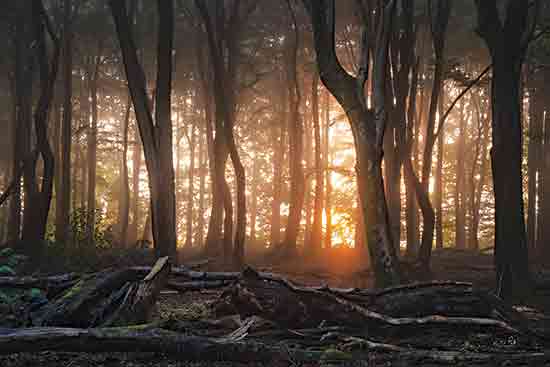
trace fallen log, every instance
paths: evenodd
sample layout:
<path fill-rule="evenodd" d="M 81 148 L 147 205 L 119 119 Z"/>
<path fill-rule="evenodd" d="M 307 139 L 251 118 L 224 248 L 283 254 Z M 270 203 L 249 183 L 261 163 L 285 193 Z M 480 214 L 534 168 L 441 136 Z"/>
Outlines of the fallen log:
<path fill-rule="evenodd" d="M 455 332 L 465 331 L 470 332 L 491 329 L 503 333 L 517 334 L 525 331 L 525 328 L 517 328 L 504 321 L 492 318 L 472 316 L 466 313 L 447 316 L 442 313 L 418 316 L 412 315 L 396 317 L 374 311 L 362 304 L 346 299 L 353 294 L 358 295 L 362 292 L 352 290 L 336 292 L 328 288 L 300 287 L 282 278 L 267 278 L 251 269 L 247 269 L 240 280 L 222 296 L 221 304 L 229 303 L 243 318 L 257 315 L 287 328 L 308 328 L 324 324 L 366 329 L 380 335 L 398 335 L 406 332 L 421 334 L 429 330 L 443 330 Z M 432 294 L 439 284 L 431 286 L 425 284 L 421 286 L 405 286 L 372 294 L 364 293 L 364 301 L 367 305 L 373 298 L 399 294 L 401 298 L 407 299 L 421 290 L 428 290 Z M 446 297 L 450 284 L 445 284 L 440 299 L 464 305 L 464 300 L 455 301 L 459 293 L 471 288 L 464 284 L 457 284 L 458 289 L 452 297 Z M 467 293 L 465 299 L 470 299 L 471 294 Z M 419 297 L 411 297 L 413 302 Z M 455 309 L 450 306 L 445 309 Z"/>
<path fill-rule="evenodd" d="M 46 351 L 98 353 L 119 352 L 152 352 L 166 354 L 176 360 L 210 362 L 216 361 L 250 363 L 261 362 L 272 362 L 297 363 L 325 361 L 333 360 L 330 349 L 313 350 L 300 347 L 291 347 L 283 343 L 269 344 L 258 341 L 243 341 L 242 333 L 250 324 L 245 324 L 242 329 L 229 336 L 218 338 L 185 335 L 150 325 L 110 328 L 79 329 L 69 328 L 56 328 L 0 329 L 0 355 Z M 480 365 L 511 365 L 508 363 L 524 363 L 530 365 L 543 365 L 550 360 L 550 353 L 546 350 L 526 352 L 491 353 L 483 352 L 409 348 L 355 337 L 343 337 L 340 349 L 346 353 L 347 360 L 370 360 L 373 355 L 386 354 L 393 360 L 402 362 L 409 361 L 435 362 L 450 365 L 465 363 Z"/>
<path fill-rule="evenodd" d="M 106 271 L 83 277 L 77 283 L 50 302 L 31 314 L 30 317 L 34 326 L 52 326 L 91 327 L 94 320 L 98 319 L 98 308 L 104 300 L 127 283 L 135 280 L 135 273 L 130 268 L 117 271 Z"/>
<path fill-rule="evenodd" d="M 127 285 L 127 289 L 124 289 L 124 296 L 114 312 L 110 312 L 108 316 L 102 318 L 101 326 L 119 326 L 146 323 L 150 318 L 151 312 L 160 292 L 166 285 L 170 271 L 169 257 L 164 257 L 159 259 L 146 277 L 141 281 Z M 111 305 L 105 309 L 112 309 L 114 305 Z"/>
<path fill-rule="evenodd" d="M 235 281 L 227 280 L 219 280 L 205 281 L 199 280 L 201 281 L 187 281 L 183 282 L 177 281 L 168 281 L 166 288 L 176 290 L 182 292 L 197 291 L 211 289 L 217 289 L 229 286 Z"/>
<path fill-rule="evenodd" d="M 61 283 L 62 284 L 76 280 L 80 277 L 74 273 L 69 273 L 60 275 L 44 277 L 38 277 L 26 276 L 22 277 L 6 276 L 0 277 L 0 288 L 37 288 L 46 289 L 54 287 L 58 287 Z"/>
<path fill-rule="evenodd" d="M 105 323 L 112 324 L 127 319 L 129 324 L 146 320 L 151 307 L 156 300 L 161 289 L 165 284 L 170 270 L 167 258 L 160 258 L 142 281 L 136 282 L 136 270 L 131 268 L 115 271 L 106 271 L 83 277 L 74 285 L 56 298 L 37 310 L 31 313 L 30 318 L 33 326 L 54 326 L 87 328 L 101 325 Z"/>
<path fill-rule="evenodd" d="M 55 328 L 0 329 L 0 354 L 7 354 L 23 352 L 57 351 L 68 352 L 156 352 L 168 354 L 176 359 L 190 361 L 264 362 L 277 361 L 289 361 L 289 357 L 295 361 L 314 361 L 320 358 L 321 352 L 290 348 L 282 346 L 274 346 L 252 341 L 244 342 L 225 337 L 221 338 L 212 338 L 192 336 L 177 333 L 163 329 L 156 328 L 133 326 L 127 327 L 87 329 Z"/>

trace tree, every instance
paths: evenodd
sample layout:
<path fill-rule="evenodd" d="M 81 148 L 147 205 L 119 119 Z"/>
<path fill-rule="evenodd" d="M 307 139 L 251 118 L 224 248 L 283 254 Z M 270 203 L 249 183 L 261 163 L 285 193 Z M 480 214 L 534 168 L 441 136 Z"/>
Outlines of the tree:
<path fill-rule="evenodd" d="M 129 187 L 128 166 L 127 162 L 128 156 L 128 142 L 129 126 L 131 107 L 131 101 L 128 97 L 124 119 L 122 125 L 123 150 L 122 154 L 120 176 L 120 187 L 119 210 L 119 216 L 118 223 L 120 230 L 119 241 L 122 246 L 127 247 L 128 243 L 129 212 L 130 208 L 130 196 Z M 93 226 L 92 231 L 88 233 L 88 236 L 93 236 Z M 89 188 L 89 199 L 91 198 L 90 191 L 93 189 Z M 88 205 L 88 215 L 90 215 L 90 210 Z M 95 194 L 93 199 L 95 204 Z M 89 227 L 91 222 L 87 222 Z M 95 183 L 95 178 L 92 182 Z"/>
<path fill-rule="evenodd" d="M 524 217 L 522 175 L 522 127 L 520 101 L 520 75 L 528 41 L 531 36 L 535 22 L 529 15 L 529 3 L 521 0 L 510 0 L 507 5 L 504 19 L 502 22 L 495 0 L 476 0 L 478 23 L 477 33 L 485 42 L 493 63 L 493 77 L 491 81 L 492 137 L 491 160 L 495 201 L 495 258 L 497 294 L 507 301 L 520 298 L 526 293 L 529 279 L 528 256 Z M 532 10 L 535 15 L 538 6 L 534 5 Z"/>
<path fill-rule="evenodd" d="M 14 89 L 16 108 L 15 115 L 16 119 L 14 148 L 13 152 L 12 177 L 14 181 L 13 196 L 10 202 L 10 213 L 8 225 L 8 240 L 13 241 L 17 241 L 21 239 L 21 211 L 22 207 L 21 180 L 26 157 L 30 156 L 30 145 L 32 102 L 32 86 L 34 62 L 32 62 L 32 56 L 30 46 L 34 39 L 32 26 L 29 16 L 31 13 L 30 2 L 19 2 L 16 9 L 15 50 L 15 76 Z M 28 176 L 29 180 L 33 178 Z"/>
<path fill-rule="evenodd" d="M 290 196 L 288 222 L 285 231 L 285 237 L 283 243 L 283 251 L 289 255 L 296 254 L 297 249 L 296 244 L 299 232 L 304 202 L 305 186 L 305 182 L 303 168 L 303 124 L 299 110 L 301 96 L 299 88 L 297 72 L 298 34 L 299 31 L 295 13 L 289 1 L 287 2 L 292 21 L 292 32 L 286 35 L 284 57 L 285 82 L 288 89 L 287 94 L 289 111 L 288 120 L 288 127 L 289 147 L 288 156 L 290 172 Z"/>
<path fill-rule="evenodd" d="M 55 236 L 57 241 L 63 243 L 68 240 L 70 204 L 71 204 L 71 140 L 72 118 L 72 90 L 73 86 L 72 79 L 73 60 L 72 56 L 73 38 L 73 33 L 72 26 L 74 14 L 71 0 L 64 0 L 63 11 L 63 84 L 64 88 L 63 109 L 63 118 L 61 128 L 61 138 L 60 148 L 61 152 L 59 165 L 60 185 L 60 190 L 56 194 L 56 223 Z"/>
<path fill-rule="evenodd" d="M 319 79 L 318 75 L 314 75 L 312 85 L 312 112 L 315 146 L 315 194 L 313 216 L 313 221 L 310 242 L 311 251 L 312 255 L 318 255 L 322 245 L 322 209 L 324 187 L 323 182 L 323 177 L 321 137 L 321 129 L 320 124 L 318 86 Z"/>
<path fill-rule="evenodd" d="M 386 85 L 386 68 L 389 38 L 395 7 L 395 1 L 391 0 L 376 12 L 378 27 L 376 37 L 369 36 L 365 24 L 363 31 L 363 46 L 361 52 L 359 72 L 357 77 L 353 77 L 344 70 L 336 57 L 334 36 L 335 16 L 335 4 L 333 0 L 304 0 L 312 20 L 315 48 L 317 56 L 316 61 L 322 82 L 343 107 L 351 126 L 354 138 L 357 160 L 356 167 L 358 188 L 366 235 L 377 286 L 389 286 L 401 282 L 401 274 L 394 245 L 392 239 L 384 188 L 384 181 L 382 173 L 383 141 L 387 114 L 385 89 Z M 369 42 L 374 52 L 372 56 L 373 84 L 372 108 L 368 108 L 364 93 L 364 86 L 368 76 L 369 64 Z M 375 13 L 363 9 L 363 13 L 371 15 Z"/>
<path fill-rule="evenodd" d="M 87 138 L 88 142 L 87 151 L 88 170 L 87 175 L 88 183 L 87 199 L 86 208 L 86 235 L 88 243 L 93 243 L 94 238 L 96 207 L 96 198 L 97 142 L 98 118 L 98 83 L 100 68 L 102 61 L 101 55 L 102 49 L 102 41 L 100 40 L 97 47 L 97 55 L 93 57 L 93 62 L 90 70 L 87 74 L 89 79 L 88 81 L 91 100 L 91 126 L 89 126 L 87 133 Z M 127 139 L 127 134 L 124 138 Z"/>
<path fill-rule="evenodd" d="M 110 0 L 109 4 L 114 20 L 123 58 L 126 75 L 143 146 L 149 181 L 151 222 L 156 256 L 169 256 L 175 261 L 176 249 L 175 191 L 172 149 L 171 94 L 173 31 L 173 4 L 172 0 L 164 1 L 158 1 L 158 14 L 159 18 L 157 60 L 157 79 L 155 99 L 155 118 L 153 118 L 146 88 L 144 72 L 138 60 L 127 11 L 125 1 Z"/>
<path fill-rule="evenodd" d="M 421 186 L 422 190 L 421 195 L 417 190 L 417 195 L 429 198 L 428 193 L 429 182 L 432 163 L 433 148 L 436 140 L 435 124 L 438 105 L 438 100 L 443 90 L 444 72 L 444 54 L 446 34 L 451 8 L 451 0 L 439 0 L 433 3 L 431 0 L 427 3 L 430 14 L 430 26 L 435 56 L 435 66 L 432 89 L 430 99 L 426 131 L 426 140 L 424 145 Z M 433 209 L 429 200 L 418 199 L 423 216 L 423 228 L 422 241 L 419 253 L 419 260 L 423 268 L 428 269 L 431 256 L 431 252 L 433 244 L 433 234 L 435 217 L 432 213 Z M 442 127 L 440 122 L 438 127 L 439 131 Z"/>
<path fill-rule="evenodd" d="M 214 95 L 216 110 L 215 115 L 216 135 L 214 147 L 215 194 L 218 199 L 223 197 L 225 203 L 224 240 L 224 253 L 226 260 L 230 258 L 234 266 L 241 267 L 244 262 L 244 244 L 246 233 L 246 203 L 245 190 L 246 182 L 245 171 L 235 142 L 234 129 L 237 103 L 236 96 L 238 86 L 236 79 L 238 69 L 239 49 L 238 43 L 243 24 L 247 17 L 252 13 L 256 6 L 256 1 L 247 1 L 243 4 L 239 1 L 234 1 L 231 5 L 229 17 L 226 18 L 225 4 L 217 1 L 211 12 L 203 1 L 197 0 L 196 4 L 205 25 L 210 54 L 210 60 L 213 70 Z M 235 234 L 233 242 L 233 229 L 231 196 L 225 180 L 225 164 L 228 154 L 231 159 L 236 178 L 237 203 L 237 213 Z"/>
<path fill-rule="evenodd" d="M 57 38 L 46 14 L 41 0 L 32 0 L 32 22 L 34 30 L 34 39 L 37 43 L 36 54 L 39 65 L 41 92 L 34 113 L 34 124 L 36 139 L 36 148 L 24 162 L 25 180 L 25 192 L 26 196 L 22 240 L 25 246 L 37 246 L 43 242 L 45 236 L 48 217 L 53 192 L 54 156 L 48 140 L 47 128 L 48 114 L 53 97 L 60 53 Z M 46 27 L 53 44 L 52 61 L 48 62 L 46 46 L 45 29 Z M 36 169 L 39 157 L 43 162 L 43 169 L 42 178 L 39 185 Z M 37 250 L 29 248 L 28 250 Z"/>

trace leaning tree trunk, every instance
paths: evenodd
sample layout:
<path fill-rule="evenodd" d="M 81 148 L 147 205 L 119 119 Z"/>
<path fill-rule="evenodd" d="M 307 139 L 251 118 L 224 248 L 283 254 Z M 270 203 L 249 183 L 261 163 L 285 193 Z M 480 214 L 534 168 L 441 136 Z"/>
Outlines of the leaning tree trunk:
<path fill-rule="evenodd" d="M 369 42 L 363 42 L 359 75 L 355 77 L 348 74 L 341 66 L 336 56 L 334 33 L 335 9 L 334 0 L 316 1 L 309 0 L 304 2 L 311 16 L 314 34 L 314 43 L 317 56 L 317 64 L 322 81 L 341 104 L 349 119 L 353 133 L 357 159 L 356 169 L 359 195 L 371 261 L 375 276 L 376 286 L 394 285 L 401 281 L 401 274 L 395 249 L 392 239 L 384 188 L 382 170 L 383 136 L 386 125 L 386 73 L 389 39 L 396 4 L 393 0 L 386 4 L 378 15 L 378 29 L 376 43 L 372 39 L 374 52 L 372 69 L 373 79 L 373 108 L 368 108 L 364 96 L 364 87 L 369 66 Z M 364 28 L 364 39 L 368 41 L 368 32 Z"/>
<path fill-rule="evenodd" d="M 425 139 L 422 169 L 422 188 L 425 194 L 429 192 L 429 182 L 432 163 L 433 149 L 436 137 L 435 132 L 436 113 L 438 105 L 438 100 L 443 89 L 444 75 L 444 53 L 446 33 L 451 9 L 451 2 L 448 0 L 440 0 L 435 2 L 436 6 L 435 13 L 432 19 L 430 19 L 435 58 L 435 68 L 434 72 L 432 93 L 431 93 Z M 433 244 L 433 229 L 434 224 L 430 222 L 432 218 L 423 216 L 424 222 L 424 227 L 422 237 L 422 241 L 419 253 L 419 261 L 424 269 L 429 269 L 430 265 L 431 252 Z M 422 210 L 423 213 L 431 211 L 428 207 L 427 210 Z M 429 2 L 429 6 L 432 7 L 432 2 Z M 428 201 L 425 205 L 432 204 Z"/>
<path fill-rule="evenodd" d="M 171 96 L 173 26 L 173 1 L 163 1 L 158 3 L 159 17 L 159 38 L 157 56 L 157 83 L 155 107 L 155 123 L 151 112 L 151 108 L 147 94 L 143 69 L 139 63 L 128 17 L 125 2 L 110 0 L 109 4 L 112 11 L 121 48 L 130 93 L 133 101 L 135 114 L 144 148 L 145 158 L 149 179 L 151 219 L 156 256 L 169 256 L 175 260 L 176 250 L 175 199 L 174 173 L 172 151 L 172 129 L 170 100 Z"/>

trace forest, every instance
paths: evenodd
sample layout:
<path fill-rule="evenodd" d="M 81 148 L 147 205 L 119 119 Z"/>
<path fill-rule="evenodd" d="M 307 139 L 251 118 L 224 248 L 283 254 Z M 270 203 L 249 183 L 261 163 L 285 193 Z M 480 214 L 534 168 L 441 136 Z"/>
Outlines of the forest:
<path fill-rule="evenodd" d="M 539 0 L 21 0 L 0 2 L 0 186 L 0 366 L 550 366 L 550 244 L 550 195 L 550 49 L 550 2 Z"/>

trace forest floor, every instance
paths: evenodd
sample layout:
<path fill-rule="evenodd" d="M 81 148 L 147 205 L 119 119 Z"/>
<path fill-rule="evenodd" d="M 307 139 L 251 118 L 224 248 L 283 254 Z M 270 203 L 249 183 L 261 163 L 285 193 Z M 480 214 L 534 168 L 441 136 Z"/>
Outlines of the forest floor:
<path fill-rule="evenodd" d="M 525 366 L 550 366 L 550 358 L 523 361 L 519 358 L 512 361 L 506 359 L 485 361 L 477 363 L 453 361 L 433 360 L 421 357 L 403 359 L 400 353 L 390 353 L 373 350 L 360 359 L 354 359 L 343 353 L 327 352 L 323 360 L 316 362 L 299 362 L 292 359 L 265 364 L 257 363 L 201 362 L 184 362 L 173 356 L 159 353 L 74 353 L 56 352 L 18 353 L 0 356 L 0 367 L 42 366 L 49 367 L 97 367 L 132 366 L 137 367 L 160 366 L 194 366 L 198 367 L 211 366 L 265 366 L 269 367 L 288 366 L 381 366 Z M 287 263 L 283 266 L 264 266 L 260 263 L 254 264 L 257 269 L 279 274 L 297 284 L 310 285 L 324 284 L 333 287 L 346 287 L 369 288 L 372 284 L 372 275 L 367 271 L 361 271 L 361 266 L 346 267 L 341 264 L 328 261 L 323 264 L 305 266 L 303 262 Z M 215 289 L 181 292 L 170 290 L 162 290 L 153 313 L 153 322 L 190 322 L 218 319 L 216 308 L 223 294 L 224 289 Z M 491 254 L 485 254 L 454 250 L 445 250 L 434 253 L 431 280 L 449 280 L 473 283 L 476 288 L 491 289 L 494 279 Z M 489 335 L 482 330 L 466 338 L 453 338 L 452 334 L 443 344 L 447 349 L 469 352 L 482 352 L 489 349 L 500 350 L 504 353 L 521 352 L 529 352 L 531 347 L 517 338 L 506 335 Z M 539 311 L 536 323 L 549 324 L 544 312 L 550 313 L 550 297 L 545 293 L 533 293 L 527 303 L 528 306 Z M 220 271 L 219 265 L 209 263 L 204 266 L 203 271 Z M 332 358 L 333 353 L 337 353 L 337 358 Z"/>

